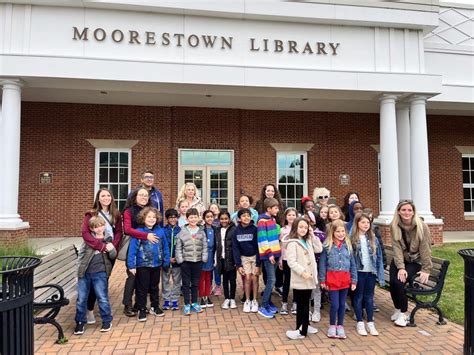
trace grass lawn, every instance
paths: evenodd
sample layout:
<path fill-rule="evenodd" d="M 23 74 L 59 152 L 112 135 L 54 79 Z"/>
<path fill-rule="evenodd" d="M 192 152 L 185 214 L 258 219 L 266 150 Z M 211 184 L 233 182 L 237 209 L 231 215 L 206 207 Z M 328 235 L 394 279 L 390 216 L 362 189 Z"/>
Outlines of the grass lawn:
<path fill-rule="evenodd" d="M 0 247 L 0 256 L 34 256 L 41 257 L 42 255 L 37 254 L 35 249 L 29 246 L 22 246 L 20 247 Z"/>
<path fill-rule="evenodd" d="M 439 305 L 446 317 L 453 322 L 463 325 L 464 323 L 464 261 L 462 257 L 457 254 L 457 251 L 464 248 L 474 248 L 474 242 L 468 243 L 448 243 L 438 247 L 433 247 L 432 252 L 433 256 L 448 260 L 450 261 L 444 288 Z"/>

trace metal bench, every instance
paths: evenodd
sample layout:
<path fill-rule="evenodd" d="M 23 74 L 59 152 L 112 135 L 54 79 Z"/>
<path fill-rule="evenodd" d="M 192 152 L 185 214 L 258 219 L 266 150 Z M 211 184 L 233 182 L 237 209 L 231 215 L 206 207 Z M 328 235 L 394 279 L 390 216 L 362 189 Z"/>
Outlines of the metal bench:
<path fill-rule="evenodd" d="M 33 304 L 34 318 L 34 324 L 51 324 L 57 328 L 58 332 L 58 338 L 57 343 L 63 343 L 67 341 L 61 326 L 55 319 L 59 313 L 61 308 L 69 304 L 69 299 L 73 297 L 76 293 L 77 277 L 77 250 L 74 245 L 42 258 L 42 264 L 36 268 L 34 277 L 35 291 Z"/>
<path fill-rule="evenodd" d="M 408 326 L 416 327 L 415 320 L 415 314 L 420 308 L 435 309 L 439 317 L 437 324 L 442 325 L 446 324 L 441 310 L 438 305 L 439 300 L 440 300 L 448 268 L 450 262 L 448 260 L 432 257 L 432 261 L 433 267 L 430 273 L 429 280 L 425 283 L 421 283 L 417 274 L 407 282 L 406 289 L 407 297 L 415 302 L 415 308 L 411 311 Z M 390 265 L 393 259 L 394 253 L 391 246 L 385 246 L 386 259 L 385 272 L 385 279 L 388 286 L 390 285 L 390 277 L 389 275 Z"/>

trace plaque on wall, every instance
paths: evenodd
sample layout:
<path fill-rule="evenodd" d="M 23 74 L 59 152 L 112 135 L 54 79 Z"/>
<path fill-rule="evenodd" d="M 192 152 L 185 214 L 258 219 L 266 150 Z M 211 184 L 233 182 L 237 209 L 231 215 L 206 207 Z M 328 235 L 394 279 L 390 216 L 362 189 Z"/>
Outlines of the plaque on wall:
<path fill-rule="evenodd" d="M 52 173 L 45 172 L 41 172 L 40 175 L 40 184 L 44 185 L 45 184 L 51 184 L 52 182 Z"/>

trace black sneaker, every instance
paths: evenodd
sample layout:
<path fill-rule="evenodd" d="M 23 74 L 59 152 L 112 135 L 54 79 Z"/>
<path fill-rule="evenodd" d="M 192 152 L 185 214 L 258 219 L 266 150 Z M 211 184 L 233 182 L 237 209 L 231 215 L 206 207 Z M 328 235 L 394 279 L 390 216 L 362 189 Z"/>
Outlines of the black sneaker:
<path fill-rule="evenodd" d="M 109 332 L 111 330 L 112 326 L 111 322 L 103 322 L 101 327 L 100 332 Z"/>
<path fill-rule="evenodd" d="M 77 323 L 74 331 L 74 335 L 82 335 L 84 333 L 85 329 L 85 323 L 79 323 L 81 322 Z"/>
<path fill-rule="evenodd" d="M 211 297 L 206 297 L 206 307 L 209 308 L 214 307 L 214 305 L 210 298 Z"/>
<path fill-rule="evenodd" d="M 158 306 L 159 307 L 150 307 L 149 313 L 156 316 L 161 317 L 165 315 L 164 311 Z"/>
<path fill-rule="evenodd" d="M 143 309 L 138 311 L 138 321 L 143 322 L 145 322 L 147 319 L 147 314 L 145 309 Z"/>
<path fill-rule="evenodd" d="M 206 297 L 202 297 L 200 303 L 201 308 L 206 308 L 207 304 L 206 301 Z"/>
<path fill-rule="evenodd" d="M 124 309 L 123 313 L 127 316 L 129 317 L 133 317 L 137 315 L 137 311 L 132 308 L 131 306 L 125 306 Z"/>

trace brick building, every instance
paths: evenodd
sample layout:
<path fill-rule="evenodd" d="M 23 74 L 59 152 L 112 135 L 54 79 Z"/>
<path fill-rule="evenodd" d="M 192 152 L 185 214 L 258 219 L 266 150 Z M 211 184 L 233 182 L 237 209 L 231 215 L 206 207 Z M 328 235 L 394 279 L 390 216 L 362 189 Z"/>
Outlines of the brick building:
<path fill-rule="evenodd" d="M 24 237 L 79 236 L 83 213 L 91 207 L 95 191 L 101 186 L 110 186 L 121 207 L 130 189 L 137 185 L 143 168 L 153 169 L 167 208 L 173 206 L 180 185 L 186 181 L 196 182 L 205 201 L 215 201 L 232 211 L 239 194 L 244 192 L 258 198 L 262 186 L 269 181 L 278 185 L 287 205 L 294 205 L 317 186 L 327 186 L 339 204 L 347 191 L 358 191 L 365 205 L 374 209 L 381 225 L 387 225 L 399 198 L 412 198 L 440 243 L 442 230 L 474 230 L 474 129 L 472 5 L 419 0 L 408 3 L 340 2 L 295 3 L 275 2 L 271 9 L 267 6 L 207 2 L 196 5 L 129 5 L 109 3 L 101 8 L 80 5 L 67 7 L 44 6 L 40 2 L 0 4 L 0 17 L 6 25 L 0 28 L 1 52 L 0 80 L 3 90 L 0 138 L 5 168 L 0 174 L 0 241 L 11 244 Z"/>

